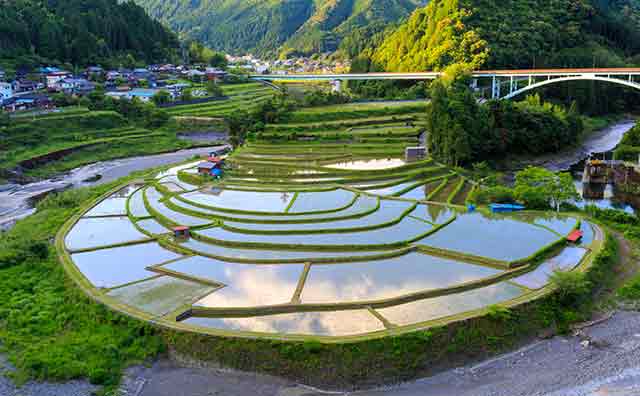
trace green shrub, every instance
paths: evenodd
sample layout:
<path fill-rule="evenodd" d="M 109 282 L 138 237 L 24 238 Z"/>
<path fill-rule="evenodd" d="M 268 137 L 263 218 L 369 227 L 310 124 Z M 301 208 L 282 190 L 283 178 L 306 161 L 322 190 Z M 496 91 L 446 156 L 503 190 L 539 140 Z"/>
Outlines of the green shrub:
<path fill-rule="evenodd" d="M 631 161 L 637 161 L 640 155 L 640 146 L 631 146 L 622 144 L 616 148 L 614 154 L 614 158 L 618 160 Z"/>
<path fill-rule="evenodd" d="M 0 350 L 17 369 L 13 374 L 19 383 L 30 379 L 63 381 L 78 378 L 87 378 L 93 383 L 113 388 L 118 384 L 123 369 L 129 365 L 140 363 L 164 350 L 164 343 L 153 328 L 144 323 L 113 312 L 91 300 L 69 280 L 56 255 L 49 254 L 50 243 L 61 226 L 85 199 L 95 198 L 107 191 L 109 185 L 90 189 L 74 190 L 48 196 L 39 205 L 36 214 L 19 221 L 14 228 L 0 236 Z"/>
<path fill-rule="evenodd" d="M 483 188 L 479 188 L 475 190 L 469 197 L 469 201 L 474 202 L 479 204 L 494 203 L 510 203 L 515 201 L 515 198 L 513 189 L 503 186 L 498 185 L 493 187 Z"/>
<path fill-rule="evenodd" d="M 555 271 L 551 276 L 551 282 L 557 289 L 556 296 L 558 301 L 562 306 L 569 307 L 573 307 L 578 305 L 585 301 L 591 290 L 591 283 L 583 272 L 571 271 L 566 272 L 560 271 Z"/>
<path fill-rule="evenodd" d="M 632 279 L 622 286 L 618 292 L 618 295 L 624 299 L 631 300 L 640 300 L 640 276 L 637 276 Z"/>
<path fill-rule="evenodd" d="M 508 308 L 502 306 L 496 305 L 490 305 L 488 309 L 487 317 L 495 321 L 507 321 L 512 318 L 512 311 Z"/>

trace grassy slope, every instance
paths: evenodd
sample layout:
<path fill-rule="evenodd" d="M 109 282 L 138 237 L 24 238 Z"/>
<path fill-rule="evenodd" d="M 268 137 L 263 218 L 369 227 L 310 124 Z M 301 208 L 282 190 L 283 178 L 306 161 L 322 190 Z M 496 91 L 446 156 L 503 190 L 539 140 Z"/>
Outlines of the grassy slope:
<path fill-rule="evenodd" d="M 65 380 L 87 376 L 93 383 L 111 386 L 118 384 L 122 369 L 132 364 L 154 356 L 164 349 L 164 344 L 152 328 L 142 322 L 126 318 L 92 302 L 68 279 L 49 243 L 59 228 L 81 202 L 96 197 L 112 188 L 114 183 L 89 190 L 72 191 L 48 198 L 39 205 L 39 211 L 34 215 L 18 223 L 10 232 L 0 235 L 0 342 L 2 350 L 17 369 L 14 375 L 19 382 L 32 378 L 43 380 Z"/>
<path fill-rule="evenodd" d="M 130 124 L 115 112 L 81 112 L 68 115 L 52 115 L 33 120 L 29 118 L 13 120 L 12 126 L 3 131 L 7 138 L 0 144 L 3 149 L 0 155 L 0 172 L 9 170 L 27 161 L 44 157 L 62 150 L 73 150 L 60 158 L 38 161 L 36 166 L 29 165 L 25 171 L 26 176 L 47 177 L 59 172 L 64 172 L 76 167 L 97 161 L 176 150 L 191 147 L 198 144 L 176 138 L 175 127 L 171 124 L 161 129 L 151 130 Z"/>

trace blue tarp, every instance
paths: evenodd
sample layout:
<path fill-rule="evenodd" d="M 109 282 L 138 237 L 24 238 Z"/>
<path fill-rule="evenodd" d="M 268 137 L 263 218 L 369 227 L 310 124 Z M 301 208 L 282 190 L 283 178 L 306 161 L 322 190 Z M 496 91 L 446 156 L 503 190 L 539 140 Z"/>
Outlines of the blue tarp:
<path fill-rule="evenodd" d="M 520 211 L 525 209 L 525 206 L 516 204 L 497 204 L 493 203 L 495 204 L 490 204 L 490 208 L 492 212 L 503 212 Z"/>

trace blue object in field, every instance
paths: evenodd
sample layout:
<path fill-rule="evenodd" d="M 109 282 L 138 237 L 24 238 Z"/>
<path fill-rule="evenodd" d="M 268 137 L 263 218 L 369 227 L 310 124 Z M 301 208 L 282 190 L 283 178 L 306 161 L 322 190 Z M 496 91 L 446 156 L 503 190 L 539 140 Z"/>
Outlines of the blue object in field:
<path fill-rule="evenodd" d="M 476 206 L 472 204 L 468 204 L 467 206 L 467 210 L 469 213 L 473 213 L 475 211 L 476 207 Z"/>
<path fill-rule="evenodd" d="M 218 168 L 215 168 L 211 170 L 211 174 L 216 177 L 220 177 L 222 175 L 222 171 Z"/>
<path fill-rule="evenodd" d="M 492 212 L 496 213 L 497 212 L 505 212 L 520 211 L 525 209 L 526 208 L 522 205 L 514 204 L 497 204 L 493 203 L 495 204 L 490 204 L 490 208 Z"/>

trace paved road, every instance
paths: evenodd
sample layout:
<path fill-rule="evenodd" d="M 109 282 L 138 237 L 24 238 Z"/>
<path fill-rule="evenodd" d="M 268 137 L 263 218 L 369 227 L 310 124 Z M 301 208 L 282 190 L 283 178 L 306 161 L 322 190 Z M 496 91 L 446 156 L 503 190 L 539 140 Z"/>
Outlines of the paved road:
<path fill-rule="evenodd" d="M 387 388 L 348 393 L 352 396 L 490 396 L 527 396 L 540 395 L 559 396 L 640 395 L 640 312 L 618 312 L 608 321 L 583 330 L 582 334 L 539 341 L 517 351 L 482 363 L 445 372 L 430 378 Z M 326 394 L 276 378 L 241 373 L 172 367 L 168 362 L 161 362 L 148 369 L 136 368 L 130 371 L 127 382 L 137 384 L 138 388 L 130 386 L 127 395 L 140 396 L 194 396 L 217 395 L 242 396 L 246 395 L 273 396 L 313 396 Z"/>
<path fill-rule="evenodd" d="M 640 312 L 621 311 L 607 321 L 585 329 L 578 336 L 560 337 L 536 342 L 515 352 L 477 364 L 448 371 L 429 378 L 391 387 L 349 393 L 329 392 L 333 394 L 355 396 L 490 396 L 599 396 L 603 395 L 626 396 L 640 396 Z M 295 384 L 283 379 L 267 376 L 218 370 L 178 367 L 167 361 L 159 361 L 151 367 L 134 367 L 128 370 L 119 396 L 320 396 L 328 393 Z M 90 396 L 94 388 L 82 380 L 64 384 L 30 383 L 19 389 L 15 388 L 8 379 L 0 376 L 0 396 Z"/>

